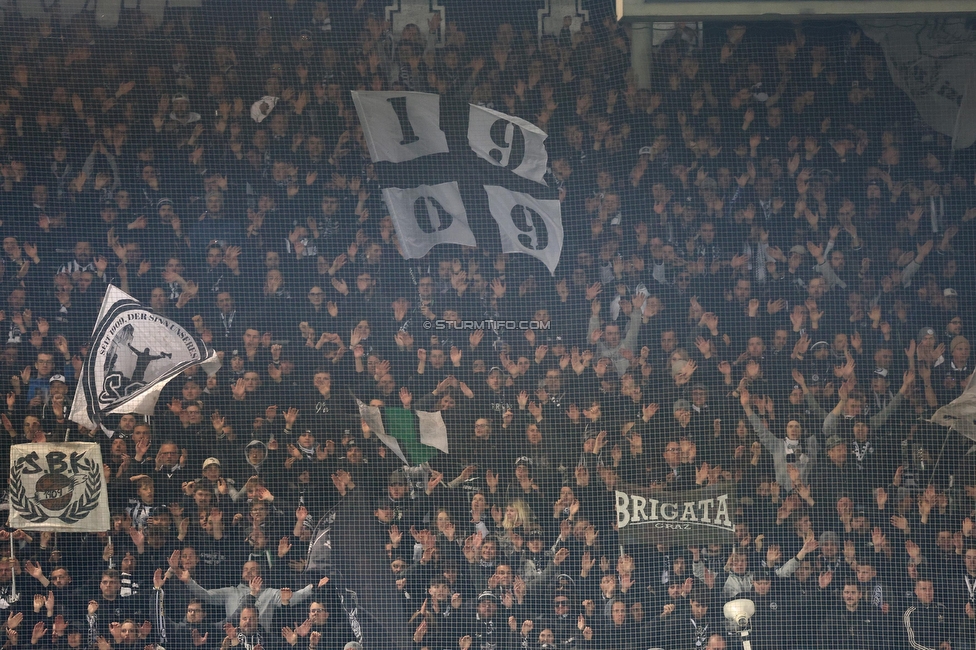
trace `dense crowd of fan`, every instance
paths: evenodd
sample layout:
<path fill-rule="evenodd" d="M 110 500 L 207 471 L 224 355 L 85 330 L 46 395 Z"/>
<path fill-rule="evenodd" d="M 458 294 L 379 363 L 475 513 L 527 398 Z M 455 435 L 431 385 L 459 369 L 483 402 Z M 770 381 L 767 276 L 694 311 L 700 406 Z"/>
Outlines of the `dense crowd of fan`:
<path fill-rule="evenodd" d="M 630 64 L 628 29 L 609 19 L 541 39 L 500 20 L 483 34 L 467 34 L 452 21 L 394 32 L 362 2 L 286 1 L 274 10 L 231 15 L 174 13 L 156 30 L 129 13 L 115 32 L 99 32 L 83 14 L 66 25 L 6 20 L 0 98 L 0 210 L 3 241 L 0 381 L 5 384 L 3 464 L 13 443 L 93 439 L 102 445 L 113 520 L 107 535 L 1 532 L 0 599 L 7 647 L 304 648 L 330 650 L 356 638 L 338 593 L 321 572 L 305 571 L 308 543 L 318 520 L 349 494 L 366 494 L 386 540 L 387 565 L 374 567 L 396 587 L 417 649 L 720 649 L 739 643 L 720 612 L 725 601 L 746 596 L 756 602 L 752 639 L 758 648 L 976 648 L 976 469 L 970 441 L 924 419 L 964 392 L 970 377 L 976 187 L 971 164 L 952 159 L 946 138 L 927 129 L 889 78 L 880 49 L 851 25 L 737 25 L 678 32 L 653 53 L 651 88 L 637 88 Z M 549 132 L 550 186 L 559 192 L 567 240 L 554 278 L 533 259 L 443 245 L 417 261 L 400 256 L 348 90 L 432 91 L 523 117 Z M 111 282 L 219 349 L 224 367 L 212 378 L 192 368 L 168 385 L 153 417 L 115 417 L 110 434 L 79 429 L 67 417 L 101 298 Z M 731 481 L 737 494 L 735 543 L 724 545 L 620 545 L 612 489 L 624 485 L 681 491 Z M 452 452 L 435 456 L 423 473 L 406 467 L 362 424 L 355 399 L 442 413 Z M 464 330 L 464 320 L 532 321 L 526 330 Z M 424 327 L 438 319 L 459 325 L 439 332 Z"/>

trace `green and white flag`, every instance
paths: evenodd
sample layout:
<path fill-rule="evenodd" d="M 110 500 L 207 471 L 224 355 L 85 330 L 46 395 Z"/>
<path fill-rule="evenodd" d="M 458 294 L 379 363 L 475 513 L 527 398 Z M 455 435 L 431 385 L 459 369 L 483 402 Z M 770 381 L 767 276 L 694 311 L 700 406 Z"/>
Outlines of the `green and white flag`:
<path fill-rule="evenodd" d="M 414 411 L 398 407 L 383 407 L 373 406 L 357 400 L 361 417 L 372 433 L 399 457 L 405 464 L 413 466 L 424 463 L 436 455 L 438 451 L 449 453 L 446 427 L 439 412 Z"/>

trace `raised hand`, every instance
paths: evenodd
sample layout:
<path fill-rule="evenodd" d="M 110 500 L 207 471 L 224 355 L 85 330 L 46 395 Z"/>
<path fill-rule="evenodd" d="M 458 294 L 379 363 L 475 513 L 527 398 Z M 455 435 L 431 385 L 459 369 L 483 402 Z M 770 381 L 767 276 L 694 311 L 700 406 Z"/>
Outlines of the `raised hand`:
<path fill-rule="evenodd" d="M 311 618 L 307 618 L 302 624 L 295 628 L 295 632 L 298 636 L 303 637 L 307 637 L 311 631 L 312 625 L 313 623 Z"/>
<path fill-rule="evenodd" d="M 280 558 L 284 558 L 290 551 L 292 547 L 289 536 L 283 536 L 280 540 L 278 545 L 277 552 L 277 556 Z"/>
<path fill-rule="evenodd" d="M 818 585 L 822 590 L 828 588 L 832 581 L 833 577 L 833 571 L 827 571 L 820 574 L 818 578 Z"/>

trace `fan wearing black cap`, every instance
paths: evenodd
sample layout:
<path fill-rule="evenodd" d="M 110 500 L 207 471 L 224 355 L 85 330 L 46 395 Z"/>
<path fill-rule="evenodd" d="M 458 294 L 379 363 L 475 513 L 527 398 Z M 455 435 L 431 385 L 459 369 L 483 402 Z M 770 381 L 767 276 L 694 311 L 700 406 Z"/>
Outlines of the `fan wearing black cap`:
<path fill-rule="evenodd" d="M 817 341 L 810 346 L 808 339 L 801 339 L 794 354 L 801 363 L 800 368 L 794 367 L 792 374 L 794 379 L 800 387 L 809 406 L 817 412 L 823 411 L 815 399 L 824 394 L 824 387 L 833 380 L 833 364 L 831 356 L 829 342 L 822 340 Z M 809 345 L 807 352 L 802 353 L 796 350 L 801 349 L 803 345 Z M 824 417 L 827 412 L 822 412 L 819 417 Z"/>
<path fill-rule="evenodd" d="M 404 543 L 403 534 L 396 518 L 397 514 L 394 510 L 393 503 L 387 496 L 380 496 L 375 500 L 373 513 L 378 526 L 381 530 L 382 539 L 389 539 L 388 554 L 391 558 L 399 558 L 409 561 L 412 550 L 409 544 Z"/>
<path fill-rule="evenodd" d="M 816 508 L 818 519 L 821 525 L 828 526 L 834 521 L 838 501 L 845 496 L 850 497 L 856 503 L 866 503 L 871 497 L 865 486 L 864 478 L 857 470 L 855 464 L 848 461 L 848 449 L 846 441 L 840 436 L 835 434 L 828 437 L 824 446 L 827 458 L 822 460 L 815 469 L 811 482 L 812 494 L 806 498 L 807 504 Z"/>
<path fill-rule="evenodd" d="M 476 389 L 476 413 L 490 414 L 491 419 L 500 422 L 503 414 L 508 410 L 514 410 L 515 401 L 506 385 L 507 374 L 500 366 L 491 366 L 485 378 L 485 386 Z"/>
<path fill-rule="evenodd" d="M 392 517 L 391 523 L 397 524 L 401 530 L 406 530 L 415 525 L 420 525 L 430 505 L 429 499 L 427 494 L 418 490 L 418 493 L 414 499 L 410 499 L 410 482 L 406 473 L 400 469 L 389 474 L 385 494 L 377 498 L 377 504 L 384 502 L 388 503 L 391 509 Z"/>
<path fill-rule="evenodd" d="M 499 602 L 495 594 L 490 591 L 484 591 L 478 597 L 474 612 L 469 617 L 461 626 L 462 637 L 457 641 L 461 650 L 467 650 L 485 648 L 495 648 L 499 650 L 507 650 L 515 648 L 517 641 L 516 634 L 511 630 L 508 622 L 498 615 Z M 517 621 L 517 625 L 521 625 L 521 621 Z"/>
<path fill-rule="evenodd" d="M 538 589 L 550 583 L 559 571 L 566 569 L 569 565 L 563 563 L 570 557 L 570 549 L 561 547 L 554 555 L 549 555 L 544 532 L 537 527 L 528 532 L 525 539 L 525 546 L 521 558 L 521 565 L 517 574 L 523 579 L 531 596 Z"/>
<path fill-rule="evenodd" d="M 579 644 L 584 637 L 577 625 L 582 617 L 579 608 L 579 603 L 575 590 L 575 584 L 572 577 L 567 574 L 559 574 L 555 579 L 552 586 L 551 603 L 551 608 L 535 619 L 535 629 L 541 632 L 546 629 L 551 631 L 554 641 L 555 647 L 574 647 L 574 644 Z M 592 628 L 586 628 L 592 638 L 593 632 Z"/>

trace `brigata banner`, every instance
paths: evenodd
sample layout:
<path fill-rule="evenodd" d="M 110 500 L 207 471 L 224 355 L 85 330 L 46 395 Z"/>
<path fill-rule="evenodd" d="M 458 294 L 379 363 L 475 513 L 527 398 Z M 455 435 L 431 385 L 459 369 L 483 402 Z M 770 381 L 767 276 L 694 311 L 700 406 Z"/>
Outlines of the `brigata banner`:
<path fill-rule="evenodd" d="M 615 491 L 615 505 L 617 526 L 621 544 L 654 544 L 663 543 L 682 545 L 716 543 L 725 543 L 734 540 L 734 490 L 731 484 L 723 483 L 699 489 L 680 492 L 654 491 L 637 488 Z"/>
<path fill-rule="evenodd" d="M 99 445 L 95 443 L 32 443 L 15 445 L 10 448 L 10 466 L 8 478 L 10 527 L 36 531 L 101 532 L 108 530 L 110 521 L 107 492 L 103 476 L 102 460 Z"/>

